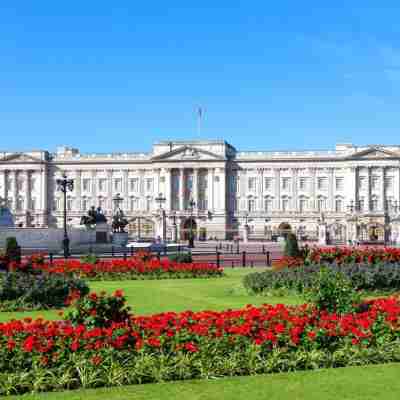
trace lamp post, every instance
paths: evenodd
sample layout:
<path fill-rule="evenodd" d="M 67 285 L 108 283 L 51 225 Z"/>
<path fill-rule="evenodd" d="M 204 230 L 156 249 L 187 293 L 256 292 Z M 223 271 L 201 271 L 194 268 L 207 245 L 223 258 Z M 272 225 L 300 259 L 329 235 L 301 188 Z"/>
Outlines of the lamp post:
<path fill-rule="evenodd" d="M 189 248 L 194 248 L 194 243 L 193 226 L 193 214 L 194 208 L 196 204 L 194 200 L 192 198 L 189 203 L 190 217 L 190 229 L 188 243 Z"/>
<path fill-rule="evenodd" d="M 164 197 L 162 193 L 159 193 L 158 197 L 154 199 L 157 203 L 158 202 L 160 207 L 162 219 L 162 239 L 165 244 L 166 241 L 166 213 L 164 208 L 163 210 L 162 204 L 166 202 L 166 198 Z"/>
<path fill-rule="evenodd" d="M 172 218 L 173 222 L 173 239 L 174 243 L 177 243 L 178 240 L 177 235 L 178 237 L 177 232 L 176 216 L 176 212 L 173 212 L 170 218 Z"/>
<path fill-rule="evenodd" d="M 70 242 L 68 235 L 67 228 L 67 192 L 70 191 L 72 192 L 74 188 L 74 183 L 73 179 L 68 179 L 65 172 L 61 178 L 56 180 L 57 190 L 63 192 L 63 199 L 64 203 L 63 208 L 63 221 L 64 235 L 62 243 L 63 247 L 64 257 L 66 258 L 69 256 L 70 252 L 69 244 Z"/>

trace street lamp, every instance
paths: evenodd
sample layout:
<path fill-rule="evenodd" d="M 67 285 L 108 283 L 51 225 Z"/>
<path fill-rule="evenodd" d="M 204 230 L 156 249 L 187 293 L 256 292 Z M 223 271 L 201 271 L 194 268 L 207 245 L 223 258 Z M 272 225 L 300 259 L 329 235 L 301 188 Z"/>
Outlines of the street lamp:
<path fill-rule="evenodd" d="M 245 221 L 245 226 L 248 226 L 248 219 L 249 213 L 247 212 L 244 213 Z"/>
<path fill-rule="evenodd" d="M 63 208 L 63 221 L 64 235 L 62 243 L 63 247 L 64 257 L 66 258 L 70 255 L 69 245 L 69 241 L 67 229 L 67 192 L 70 191 L 72 192 L 74 188 L 74 183 L 73 179 L 68 179 L 65 173 L 64 173 L 61 179 L 57 179 L 56 182 L 57 186 L 57 190 L 62 192 L 63 194 L 64 205 Z"/>
<path fill-rule="evenodd" d="M 194 200 L 192 198 L 189 203 L 190 217 L 190 231 L 189 235 L 188 244 L 189 248 L 194 248 L 194 244 L 193 225 L 193 214 L 194 208 L 196 204 Z"/>
<path fill-rule="evenodd" d="M 165 244 L 166 241 L 166 213 L 164 208 L 163 210 L 162 204 L 166 202 L 166 198 L 164 197 L 162 193 L 159 193 L 158 197 L 154 199 L 157 203 L 158 202 L 160 207 L 162 219 L 162 239 Z"/>
<path fill-rule="evenodd" d="M 169 217 L 172 218 L 173 222 L 173 229 L 174 235 L 173 240 L 175 244 L 177 241 L 177 231 L 176 216 L 176 212 L 173 212 L 171 216 Z"/>

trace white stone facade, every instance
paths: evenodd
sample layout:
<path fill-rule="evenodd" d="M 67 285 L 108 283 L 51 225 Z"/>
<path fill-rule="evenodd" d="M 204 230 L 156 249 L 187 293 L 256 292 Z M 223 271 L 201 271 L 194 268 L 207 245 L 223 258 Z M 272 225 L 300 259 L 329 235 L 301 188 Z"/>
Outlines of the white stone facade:
<path fill-rule="evenodd" d="M 398 218 L 400 202 L 400 146 L 356 146 L 348 144 L 337 145 L 334 151 L 264 152 L 240 152 L 225 141 L 163 141 L 154 144 L 152 151 L 148 153 L 82 154 L 76 149 L 61 147 L 54 153 L 35 151 L 24 153 L 0 152 L 0 197 L 7 200 L 16 217 L 16 222 L 26 227 L 61 226 L 63 205 L 61 193 L 57 191 L 55 181 L 65 172 L 75 183 L 74 191 L 67 194 L 68 224 L 77 225 L 90 206 L 100 206 L 108 217 L 112 214 L 114 197 L 118 192 L 124 200 L 121 207 L 131 222 L 130 229 L 134 234 L 153 235 L 160 220 L 159 205 L 156 200 L 160 192 L 166 200 L 162 207 L 166 210 L 168 236 L 172 237 L 174 219 L 180 234 L 191 227 L 206 237 L 230 238 L 240 234 L 247 219 L 250 237 L 269 237 L 275 233 L 282 222 L 286 222 L 302 236 L 315 240 L 321 217 L 325 222 L 332 240 L 343 241 L 388 236 L 395 240 L 398 236 Z M 193 199 L 195 203 L 192 211 L 189 202 Z"/>

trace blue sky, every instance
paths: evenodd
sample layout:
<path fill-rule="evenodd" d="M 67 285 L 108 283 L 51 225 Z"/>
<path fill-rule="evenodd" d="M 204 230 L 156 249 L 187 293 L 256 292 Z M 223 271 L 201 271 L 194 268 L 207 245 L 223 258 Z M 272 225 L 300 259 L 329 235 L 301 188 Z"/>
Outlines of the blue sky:
<path fill-rule="evenodd" d="M 400 88 L 400 8 L 397 1 L 336 1 L 327 6 L 320 1 L 206 1 L 199 2 L 167 1 L 39 1 L 3 0 L 0 6 L 0 149 L 15 150 L 38 148 L 53 150 L 60 143 L 78 147 L 83 151 L 134 151 L 149 150 L 153 142 L 162 139 L 197 139 L 195 106 L 201 105 L 206 109 L 201 138 L 223 138 L 242 150 L 275 149 L 332 148 L 337 142 L 399 144 Z"/>

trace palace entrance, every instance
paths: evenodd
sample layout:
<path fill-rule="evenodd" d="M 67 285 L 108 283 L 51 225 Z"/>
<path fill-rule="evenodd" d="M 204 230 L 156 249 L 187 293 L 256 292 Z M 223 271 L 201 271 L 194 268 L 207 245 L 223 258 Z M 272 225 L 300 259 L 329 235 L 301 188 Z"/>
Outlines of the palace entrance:
<path fill-rule="evenodd" d="M 181 226 L 181 231 L 180 236 L 181 240 L 188 240 L 191 232 L 194 236 L 195 240 L 197 237 L 197 224 L 194 218 L 190 217 L 183 221 L 182 225 Z"/>

